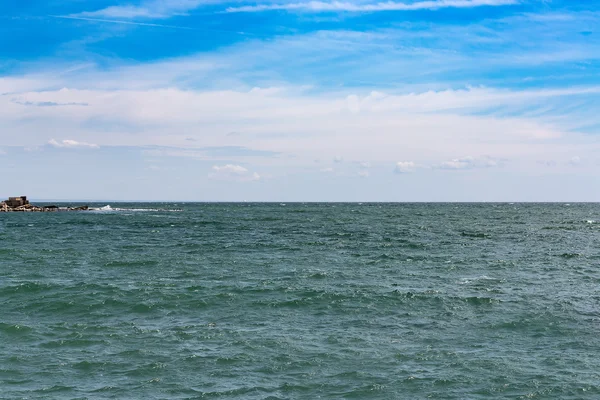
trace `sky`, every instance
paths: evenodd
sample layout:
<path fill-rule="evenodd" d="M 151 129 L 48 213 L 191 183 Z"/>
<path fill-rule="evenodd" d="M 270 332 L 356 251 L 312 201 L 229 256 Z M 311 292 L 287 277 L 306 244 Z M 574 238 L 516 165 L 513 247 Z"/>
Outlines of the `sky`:
<path fill-rule="evenodd" d="M 27 195 L 33 199 L 184 201 L 600 201 L 600 0 L 257 0 L 3 0 L 0 11 L 0 197 Z"/>

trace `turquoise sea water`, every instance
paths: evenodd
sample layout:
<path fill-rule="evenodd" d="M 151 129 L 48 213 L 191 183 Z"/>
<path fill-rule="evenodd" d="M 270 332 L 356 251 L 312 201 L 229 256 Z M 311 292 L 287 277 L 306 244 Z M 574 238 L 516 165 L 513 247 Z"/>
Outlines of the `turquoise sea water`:
<path fill-rule="evenodd" d="M 0 214 L 0 398 L 5 399 L 320 399 L 490 399 L 495 398 L 600 399 L 600 204 L 111 204 L 113 210 L 75 213 Z"/>

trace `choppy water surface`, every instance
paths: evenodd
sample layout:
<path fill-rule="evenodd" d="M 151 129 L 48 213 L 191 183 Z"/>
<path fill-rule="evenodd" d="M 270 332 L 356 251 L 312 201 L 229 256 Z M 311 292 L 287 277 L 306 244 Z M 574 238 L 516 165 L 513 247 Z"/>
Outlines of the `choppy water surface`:
<path fill-rule="evenodd" d="M 111 204 L 112 208 L 87 213 L 0 214 L 0 399 L 108 399 L 113 398 L 176 399 L 213 398 L 236 399 L 377 399 L 600 398 L 600 221 L 600 205 L 588 204 L 159 204 Z"/>

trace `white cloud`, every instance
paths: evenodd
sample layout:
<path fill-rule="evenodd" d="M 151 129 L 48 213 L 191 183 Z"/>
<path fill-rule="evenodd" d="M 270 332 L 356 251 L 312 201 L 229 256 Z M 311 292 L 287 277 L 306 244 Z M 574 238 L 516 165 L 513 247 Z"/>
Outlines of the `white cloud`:
<path fill-rule="evenodd" d="M 359 167 L 363 169 L 367 169 L 371 167 L 371 166 L 370 162 L 360 162 L 359 165 Z"/>
<path fill-rule="evenodd" d="M 320 170 L 321 172 L 330 173 L 334 172 L 334 169 L 330 167 L 326 168 L 323 168 Z"/>
<path fill-rule="evenodd" d="M 238 175 L 243 175 L 248 173 L 247 169 L 241 166 L 237 165 L 227 164 L 228 165 L 220 166 L 213 166 L 212 170 L 219 172 L 225 172 Z"/>
<path fill-rule="evenodd" d="M 338 155 L 339 156 L 335 156 L 333 160 L 335 164 L 336 163 L 340 163 L 343 162 L 343 157 Z"/>
<path fill-rule="evenodd" d="M 569 165 L 573 166 L 577 166 L 581 164 L 582 162 L 581 158 L 578 156 L 573 156 L 569 161 Z"/>
<path fill-rule="evenodd" d="M 238 165 L 230 164 L 225 165 L 221 166 L 216 165 L 211 168 L 213 172 L 209 174 L 209 179 L 220 180 L 245 181 L 257 181 L 261 179 L 260 175 L 255 172 L 251 172 L 246 168 L 242 166 Z"/>
<path fill-rule="evenodd" d="M 359 171 L 358 174 L 359 177 L 364 178 L 368 178 L 370 175 L 371 174 L 367 171 Z"/>
<path fill-rule="evenodd" d="M 4 150 L 0 148 L 0 155 L 6 155 L 7 154 Z"/>
<path fill-rule="evenodd" d="M 60 141 L 56 141 L 55 139 L 48 140 L 48 144 L 54 147 L 59 148 L 85 148 L 96 149 L 100 147 L 96 144 L 94 144 L 83 142 L 79 142 L 74 140 L 70 140 L 68 139 Z"/>
<path fill-rule="evenodd" d="M 477 157 L 469 156 L 459 158 L 444 162 L 435 167 L 442 169 L 457 170 L 467 169 L 496 167 L 501 165 L 501 160 L 496 159 L 488 156 Z"/>
<path fill-rule="evenodd" d="M 394 169 L 395 172 L 400 174 L 405 173 L 409 173 L 414 172 L 416 168 L 416 164 L 414 162 L 410 161 L 401 161 L 396 163 L 395 170 Z"/>
<path fill-rule="evenodd" d="M 384 2 L 372 3 L 333 1 L 328 2 L 318 1 L 301 2 L 281 4 L 264 4 L 248 6 L 232 7 L 227 8 L 227 12 L 256 12 L 274 10 L 299 11 L 310 12 L 365 12 L 388 11 L 405 11 L 428 10 L 436 10 L 446 8 L 469 8 L 485 6 L 502 6 L 518 4 L 520 0 L 426 0 L 408 3 L 390 1 Z"/>

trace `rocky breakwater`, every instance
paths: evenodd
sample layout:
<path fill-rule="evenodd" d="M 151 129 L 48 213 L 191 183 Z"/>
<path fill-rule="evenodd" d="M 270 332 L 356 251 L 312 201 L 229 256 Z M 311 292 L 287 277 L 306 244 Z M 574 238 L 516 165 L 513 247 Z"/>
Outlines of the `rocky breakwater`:
<path fill-rule="evenodd" d="M 53 205 L 38 206 L 32 204 L 28 201 L 26 196 L 22 196 L 18 197 L 9 197 L 9 199 L 0 202 L 0 212 L 45 212 L 68 211 L 84 211 L 90 208 L 87 206 L 73 207 L 69 207 L 63 208 Z"/>

